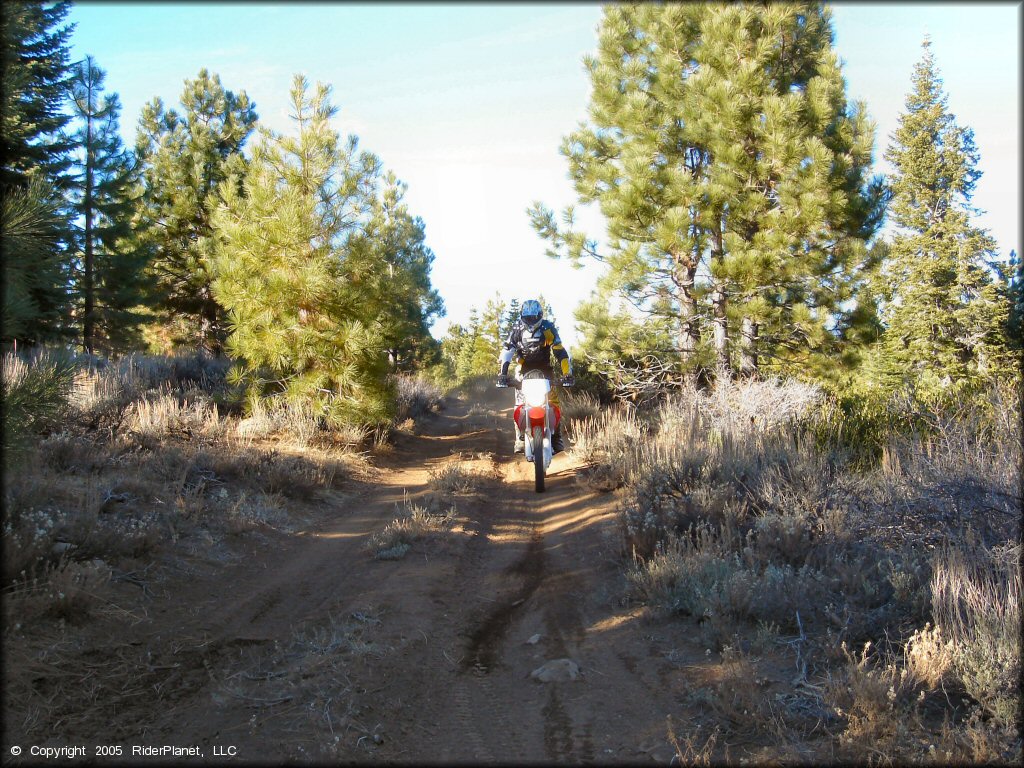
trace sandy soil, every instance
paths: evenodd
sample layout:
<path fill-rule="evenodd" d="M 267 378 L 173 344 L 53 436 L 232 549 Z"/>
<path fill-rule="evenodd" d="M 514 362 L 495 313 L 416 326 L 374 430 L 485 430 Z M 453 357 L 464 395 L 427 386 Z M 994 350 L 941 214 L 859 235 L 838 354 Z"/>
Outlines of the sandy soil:
<path fill-rule="evenodd" d="M 462 398 L 400 438 L 392 451 L 376 459 L 378 477 L 324 504 L 314 526 L 295 535 L 246 536 L 181 561 L 145 593 L 134 584 L 119 586 L 139 607 L 94 618 L 33 657 L 31 663 L 81 677 L 71 696 L 65 685 L 46 722 L 9 724 L 4 746 L 18 739 L 44 746 L 119 745 L 132 763 L 132 746 L 197 746 L 207 762 L 320 762 L 481 763 L 669 762 L 674 753 L 666 738 L 666 716 L 685 714 L 685 686 L 715 673 L 689 623 L 653 621 L 626 603 L 612 495 L 592 493 L 576 483 L 572 453 L 555 456 L 545 494 L 533 490 L 532 467 L 511 452 L 509 392 L 493 392 L 481 403 Z M 401 561 L 378 561 L 364 548 L 368 537 L 396 517 L 396 505 L 427 495 L 430 472 L 456 460 L 487 477 L 479 493 L 458 498 L 455 528 L 416 543 Z M 581 670 L 577 680 L 542 683 L 531 672 L 557 659 L 572 659 Z"/>

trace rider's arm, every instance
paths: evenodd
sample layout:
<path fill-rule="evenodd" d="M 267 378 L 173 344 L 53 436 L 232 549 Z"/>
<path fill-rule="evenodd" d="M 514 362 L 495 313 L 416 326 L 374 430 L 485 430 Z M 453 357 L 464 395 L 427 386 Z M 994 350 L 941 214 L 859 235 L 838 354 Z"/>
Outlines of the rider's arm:
<path fill-rule="evenodd" d="M 501 364 L 500 375 L 507 376 L 509 367 L 514 355 L 513 348 L 506 346 L 501 352 L 497 361 Z"/>
<path fill-rule="evenodd" d="M 545 330 L 545 340 L 550 345 L 552 353 L 559 362 L 562 376 L 569 376 L 571 373 L 571 361 L 567 352 L 561 342 L 556 328 L 552 325 Z"/>

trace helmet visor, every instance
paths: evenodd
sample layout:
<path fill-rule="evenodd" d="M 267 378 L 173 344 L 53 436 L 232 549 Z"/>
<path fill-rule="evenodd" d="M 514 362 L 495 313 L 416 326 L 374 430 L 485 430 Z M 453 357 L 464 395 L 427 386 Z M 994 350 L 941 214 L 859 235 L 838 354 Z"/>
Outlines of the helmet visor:
<path fill-rule="evenodd" d="M 527 315 L 525 314 L 521 316 L 523 321 L 526 325 L 531 327 L 535 325 L 540 321 L 541 317 L 539 314 L 535 314 Z"/>

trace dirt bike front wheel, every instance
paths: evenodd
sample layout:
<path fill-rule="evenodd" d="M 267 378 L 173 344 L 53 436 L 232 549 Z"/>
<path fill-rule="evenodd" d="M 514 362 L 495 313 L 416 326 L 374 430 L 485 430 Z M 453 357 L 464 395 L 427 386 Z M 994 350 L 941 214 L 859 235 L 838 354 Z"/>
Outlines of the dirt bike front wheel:
<path fill-rule="evenodd" d="M 532 441 L 533 461 L 535 472 L 535 490 L 539 493 L 545 491 L 544 441 L 543 443 L 543 427 L 534 427 L 532 433 Z"/>

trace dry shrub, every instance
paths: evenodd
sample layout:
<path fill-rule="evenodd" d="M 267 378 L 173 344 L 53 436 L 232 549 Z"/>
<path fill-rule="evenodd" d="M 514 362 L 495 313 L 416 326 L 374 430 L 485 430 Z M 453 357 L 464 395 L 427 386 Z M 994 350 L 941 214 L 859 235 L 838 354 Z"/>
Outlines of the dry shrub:
<path fill-rule="evenodd" d="M 604 410 L 593 416 L 588 416 L 568 422 L 567 429 L 571 437 L 573 453 L 587 465 L 577 473 L 582 482 L 596 489 L 610 491 L 632 481 L 639 471 L 639 450 L 647 435 L 649 427 L 637 418 L 636 412 L 619 407 Z"/>
<path fill-rule="evenodd" d="M 46 566 L 39 575 L 21 581 L 5 595 L 5 623 L 10 627 L 20 628 L 33 621 L 43 617 L 75 624 L 79 624 L 88 618 L 96 607 L 104 603 L 103 591 L 111 576 L 111 569 L 106 563 L 99 559 L 79 562 L 62 559 Z"/>
<path fill-rule="evenodd" d="M 701 522 L 727 525 L 742 531 L 758 528 L 765 559 L 770 559 L 771 549 L 786 562 L 804 563 L 812 540 L 845 538 L 846 510 L 850 500 L 834 465 L 807 443 L 787 434 L 740 435 L 730 431 L 710 432 L 702 426 L 700 417 L 662 421 L 651 441 L 640 449 L 634 463 L 639 467 L 620 507 L 625 549 L 647 556 L 658 541 Z"/>
<path fill-rule="evenodd" d="M 914 632 L 905 645 L 904 653 L 906 668 L 911 678 L 921 684 L 928 690 L 935 690 L 946 678 L 953 663 L 953 643 L 944 639 L 940 627 L 928 624 Z"/>
<path fill-rule="evenodd" d="M 794 380 L 782 380 L 777 378 L 733 380 L 726 378 L 717 382 L 710 392 L 701 391 L 690 382 L 676 391 L 662 407 L 658 422 L 670 425 L 677 420 L 691 423 L 698 414 L 712 432 L 730 433 L 736 435 L 771 432 L 800 424 L 812 418 L 825 402 L 824 392 L 816 385 Z"/>
<path fill-rule="evenodd" d="M 26 470 L 7 480 L 4 486 L 5 512 L 3 527 L 4 583 L 9 584 L 37 577 L 46 569 L 63 560 L 85 561 L 96 558 L 113 562 L 126 557 L 137 557 L 155 548 L 163 538 L 157 514 L 139 511 L 129 497 L 95 478 L 76 485 L 63 484 L 42 465 L 38 469 Z"/>
<path fill-rule="evenodd" d="M 561 405 L 562 416 L 567 422 L 581 420 L 589 418 L 594 420 L 600 413 L 600 402 L 596 396 L 588 392 L 567 390 L 561 398 Z"/>
<path fill-rule="evenodd" d="M 39 457 L 48 468 L 63 473 L 81 473 L 85 474 L 97 472 L 104 468 L 111 459 L 111 452 L 107 446 L 87 437 L 76 436 L 66 431 L 50 435 L 39 443 Z"/>
<path fill-rule="evenodd" d="M 378 654 L 379 650 L 376 644 L 368 639 L 367 625 L 379 624 L 381 620 L 358 613 L 362 620 L 345 621 L 332 614 L 328 614 L 327 621 L 304 624 L 294 635 L 292 648 L 296 651 L 313 656 L 324 657 L 336 657 L 342 654 L 360 656 L 370 654 Z M 307 670 L 303 676 L 307 677 L 311 676 Z"/>
<path fill-rule="evenodd" d="M 993 551 L 981 550 L 970 553 L 960 549 L 945 548 L 937 559 L 932 578 L 932 597 L 935 620 L 952 643 L 953 668 L 966 689 L 1001 725 L 1010 726 L 1017 722 L 1021 712 L 1020 672 L 1021 582 L 1020 558 L 1021 546 L 1017 543 Z"/>
<path fill-rule="evenodd" d="M 684 766 L 708 766 L 712 765 L 714 749 L 719 733 L 719 728 L 713 729 L 711 733 L 705 737 L 703 730 L 700 725 L 685 728 L 682 737 L 677 736 L 672 723 L 672 717 L 667 716 L 667 736 L 676 753 L 675 761 Z M 725 753 L 728 754 L 728 746 Z"/>
<path fill-rule="evenodd" d="M 891 754 L 901 741 L 907 741 L 908 729 L 916 715 L 914 704 L 917 682 L 913 675 L 891 658 L 881 658 L 873 652 L 871 643 L 866 643 L 858 657 L 850 653 L 844 642 L 841 649 L 846 658 L 846 664 L 840 676 L 826 686 L 825 698 L 840 717 L 846 718 L 847 725 L 839 740 L 842 747 L 854 755 L 860 755 L 869 748 Z"/>
<path fill-rule="evenodd" d="M 736 621 L 756 621 L 792 626 L 800 608 L 818 602 L 823 589 L 818 574 L 809 568 L 796 569 L 787 564 L 759 564 L 751 555 L 749 546 L 737 552 L 734 537 L 702 524 L 658 547 L 653 556 L 636 562 L 627 572 L 627 578 L 638 596 L 657 609 L 698 617 L 721 635 Z"/>
<path fill-rule="evenodd" d="M 57 528 L 61 521 L 59 511 L 52 507 L 30 504 L 20 510 L 7 496 L 7 511 L 3 524 L 3 580 L 6 585 L 29 577 L 52 560 Z M 18 503 L 25 504 L 22 499 Z"/>
<path fill-rule="evenodd" d="M 444 404 L 444 397 L 440 388 L 433 383 L 419 376 L 399 375 L 394 377 L 396 410 L 393 423 L 398 424 L 410 418 L 414 420 L 428 414 L 436 412 L 442 409 Z"/>
<path fill-rule="evenodd" d="M 475 493 L 479 490 L 484 480 L 481 474 L 465 468 L 458 463 L 452 462 L 430 473 L 428 484 L 431 490 L 442 495 L 467 495 Z"/>
<path fill-rule="evenodd" d="M 970 526 L 989 547 L 1020 539 L 1022 440 L 1016 392 L 1020 385 L 997 384 L 990 389 L 984 399 L 966 401 L 953 410 L 920 407 L 914 419 L 924 425 L 919 433 L 907 435 L 892 434 L 883 450 L 881 467 L 862 478 L 860 493 L 868 514 L 868 526 L 893 508 L 902 508 L 904 520 L 913 525 L 913 534 L 935 546 L 952 538 L 964 538 L 966 526 Z"/>
<path fill-rule="evenodd" d="M 185 460 L 180 464 L 179 477 L 185 477 L 185 485 L 194 485 L 202 479 L 209 486 L 211 480 L 221 481 L 227 479 L 246 482 L 257 487 L 267 494 L 280 494 L 289 498 L 307 501 L 315 501 L 323 491 L 334 486 L 348 476 L 344 463 L 318 453 L 307 452 L 302 455 L 283 454 L 273 449 L 259 449 L 240 452 L 204 450 L 197 452 L 192 461 Z"/>
<path fill-rule="evenodd" d="M 251 495 L 243 491 L 231 506 L 226 510 L 225 521 L 227 529 L 233 533 L 241 533 L 266 527 L 280 530 L 287 527 L 289 518 L 281 496 L 257 492 Z"/>
<path fill-rule="evenodd" d="M 364 444 L 369 437 L 369 429 L 356 425 L 329 425 L 326 419 L 307 404 L 283 402 L 278 403 L 255 400 L 247 417 L 237 422 L 236 433 L 245 445 L 253 441 L 273 438 L 285 441 L 295 448 L 338 448 L 353 450 Z"/>
<path fill-rule="evenodd" d="M 374 552 L 377 559 L 386 560 L 395 560 L 403 558 L 413 543 L 429 535 L 446 530 L 451 524 L 454 518 L 454 508 L 449 508 L 444 513 L 434 510 L 435 504 L 413 504 L 406 499 L 397 517 L 382 530 L 370 536 L 365 546 L 366 550 Z"/>
<path fill-rule="evenodd" d="M 216 405 L 212 403 L 197 390 L 192 390 L 182 395 L 176 395 L 165 392 L 154 399 L 138 401 L 130 408 L 127 424 L 132 433 L 147 442 L 160 441 L 174 436 L 189 438 L 195 435 L 215 436 L 221 431 L 221 423 Z"/>
<path fill-rule="evenodd" d="M 1022 765 L 1022 746 L 1020 730 L 1016 725 L 1002 726 L 983 716 L 983 710 L 979 707 L 974 709 L 962 723 L 953 723 L 947 718 L 943 723 L 938 736 L 930 746 L 928 755 L 929 761 L 949 765 Z"/>
<path fill-rule="evenodd" d="M 317 456 L 280 455 L 272 451 L 267 456 L 268 460 L 264 469 L 260 472 L 261 486 L 265 492 L 271 494 L 280 493 L 290 498 L 311 501 L 317 498 L 321 490 L 332 487 L 340 465 L 336 462 Z"/>
<path fill-rule="evenodd" d="M 623 549 L 632 559 L 628 574 L 632 592 L 656 609 L 697 617 L 701 632 L 721 641 L 742 621 L 799 630 L 802 650 L 842 664 L 838 674 L 813 664 L 828 676 L 826 722 L 839 712 L 847 725 L 837 745 L 841 758 L 863 761 L 1014 759 L 1022 749 L 1012 726 L 1019 720 L 1020 547 L 1019 542 L 1020 430 L 1008 396 L 990 393 L 991 404 L 968 403 L 956 411 L 920 410 L 912 422 L 928 426 L 915 435 L 898 435 L 891 426 L 883 465 L 864 467 L 857 454 L 823 440 L 818 421 L 836 417 L 815 391 L 774 385 L 759 387 L 727 384 L 710 395 L 684 392 L 646 416 L 647 438 L 612 468 L 627 486 L 619 504 Z M 898 637 L 897 653 L 849 655 L 845 645 Z M 580 446 L 598 463 L 608 459 L 598 452 L 604 437 L 591 424 Z M 765 720 L 779 734 L 793 726 L 802 703 Z M 948 697 L 961 687 L 978 703 L 978 713 L 968 715 Z M 933 561 L 928 548 L 944 540 L 949 548 Z M 939 712 L 951 719 L 938 740 Z M 972 546 L 972 527 L 981 541 Z"/>
<path fill-rule="evenodd" d="M 824 699 L 846 723 L 846 728 L 837 734 L 840 758 L 878 763 L 930 762 L 948 764 L 1020 764 L 1021 740 L 1014 723 L 1004 723 L 995 718 L 983 717 L 983 707 L 974 706 L 965 718 L 961 713 L 953 718 L 946 712 L 940 727 L 928 721 L 928 693 L 935 691 L 934 702 L 948 701 L 948 692 L 941 690 L 955 667 L 955 644 L 943 638 L 940 628 L 926 625 L 911 635 L 898 653 L 875 653 L 867 642 L 858 657 L 851 654 L 844 643 L 840 646 L 846 664 L 836 677 L 830 677 L 824 688 Z"/>

